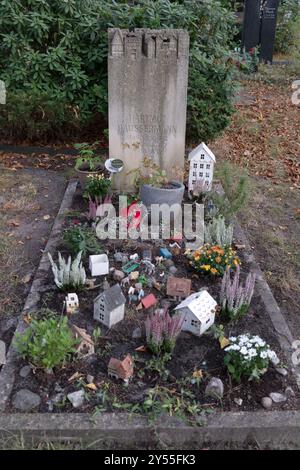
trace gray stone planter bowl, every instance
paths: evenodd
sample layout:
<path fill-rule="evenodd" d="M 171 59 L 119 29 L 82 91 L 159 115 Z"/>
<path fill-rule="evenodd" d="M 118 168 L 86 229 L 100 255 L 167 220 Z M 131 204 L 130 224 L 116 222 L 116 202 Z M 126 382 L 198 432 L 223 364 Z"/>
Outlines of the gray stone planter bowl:
<path fill-rule="evenodd" d="M 157 188 L 151 185 L 146 184 L 141 187 L 140 193 L 140 197 L 143 204 L 149 209 L 152 204 L 166 204 L 170 205 L 177 204 L 181 205 L 183 199 L 185 187 L 182 183 L 175 181 L 171 181 L 172 188 Z"/>
<path fill-rule="evenodd" d="M 103 172 L 103 167 L 99 165 L 99 167 L 97 167 L 95 171 L 89 171 L 88 168 L 82 167 L 77 169 L 76 167 L 75 170 L 80 183 L 82 190 L 84 190 L 86 185 L 87 179 L 88 176 L 91 175 L 95 176 Z"/>

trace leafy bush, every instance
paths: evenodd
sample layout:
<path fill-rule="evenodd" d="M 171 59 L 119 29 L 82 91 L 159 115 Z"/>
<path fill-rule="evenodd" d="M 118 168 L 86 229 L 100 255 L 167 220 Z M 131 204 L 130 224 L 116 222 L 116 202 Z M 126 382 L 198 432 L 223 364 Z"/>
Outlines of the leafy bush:
<path fill-rule="evenodd" d="M 206 274 L 211 274 L 216 276 L 223 275 L 225 272 L 227 267 L 231 267 L 234 268 L 240 264 L 240 259 L 236 256 L 236 252 L 229 246 L 223 247 L 217 245 L 213 245 L 205 244 L 204 246 L 192 252 L 187 251 L 187 256 L 191 265 L 193 266 L 196 271 Z"/>
<path fill-rule="evenodd" d="M 99 250 L 100 246 L 98 239 L 95 234 L 93 230 L 87 227 L 83 227 L 79 225 L 74 225 L 69 228 L 64 232 L 63 236 L 63 240 L 64 244 L 70 251 L 72 255 L 75 255 L 81 251 L 84 258 L 85 256 L 96 252 Z"/>
<path fill-rule="evenodd" d="M 214 215 L 221 215 L 227 220 L 229 219 L 242 209 L 248 201 L 250 184 L 248 176 L 244 175 L 240 175 L 238 176 L 234 173 L 229 164 L 226 163 L 219 175 L 223 185 L 224 193 L 213 191 L 211 192 L 210 196 L 217 209 L 217 213 Z"/>
<path fill-rule="evenodd" d="M 285 54 L 289 54 L 294 47 L 299 47 L 300 41 L 300 37 L 299 33 L 300 27 L 300 5 L 298 0 L 281 0 L 278 10 L 278 15 L 276 31 L 275 44 L 275 52 Z"/>
<path fill-rule="evenodd" d="M 72 260 L 70 255 L 67 261 L 62 257 L 60 251 L 58 254 L 58 265 L 54 262 L 52 257 L 49 252 L 48 255 L 51 265 L 55 283 L 59 289 L 67 291 L 71 289 L 81 289 L 84 285 L 86 281 L 86 275 L 84 267 L 82 265 L 81 258 L 82 254 L 80 251 L 72 263 Z"/>
<path fill-rule="evenodd" d="M 240 282 L 240 265 L 237 266 L 232 282 L 231 279 L 231 274 L 230 269 L 226 270 L 222 280 L 220 297 L 221 313 L 230 320 L 236 320 L 247 312 L 253 295 L 256 275 L 253 273 L 249 273 L 246 279 L 244 287 Z"/>
<path fill-rule="evenodd" d="M 54 367 L 62 366 L 65 362 L 69 360 L 71 354 L 75 352 L 76 341 L 72 334 L 67 322 L 67 317 L 55 317 L 53 312 L 49 317 L 37 320 L 32 320 L 29 326 L 23 334 L 16 334 L 15 346 L 20 355 L 36 366 L 51 370 Z"/>
<path fill-rule="evenodd" d="M 0 4 L 0 32 L 1 36 L 0 57 L 1 79 L 5 81 L 8 91 L 7 104 L 0 109 L 1 137 L 36 138 L 44 139 L 74 135 L 74 130 L 90 120 L 97 112 L 107 120 L 107 28 L 112 26 L 123 28 L 144 27 L 155 28 L 184 28 L 190 32 L 190 66 L 187 126 L 189 136 L 197 141 L 210 139 L 227 125 L 232 109 L 230 98 L 232 90 L 231 71 L 232 63 L 227 59 L 231 39 L 234 33 L 233 14 L 221 7 L 217 0 L 200 1 L 196 0 L 184 0 L 179 2 L 168 0 L 140 0 L 131 5 L 124 1 L 106 0 L 27 0 L 2 0 Z"/>
<path fill-rule="evenodd" d="M 225 348 L 226 354 L 224 361 L 230 374 L 236 382 L 240 383 L 243 376 L 248 378 L 250 380 L 259 380 L 268 367 L 270 359 L 272 361 L 277 358 L 276 353 L 270 349 L 269 345 L 258 336 L 253 336 L 249 334 L 244 334 L 237 337 L 230 337 L 229 339 L 231 344 Z"/>

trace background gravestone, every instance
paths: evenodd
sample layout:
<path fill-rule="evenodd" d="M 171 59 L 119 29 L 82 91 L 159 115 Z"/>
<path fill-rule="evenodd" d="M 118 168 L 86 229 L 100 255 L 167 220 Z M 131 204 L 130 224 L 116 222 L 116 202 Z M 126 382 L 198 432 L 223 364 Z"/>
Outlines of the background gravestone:
<path fill-rule="evenodd" d="M 273 58 L 273 53 L 276 30 L 277 15 L 279 0 L 267 0 L 264 5 L 262 16 L 261 33 L 261 46 L 260 57 L 262 61 L 268 62 L 272 62 Z"/>
<path fill-rule="evenodd" d="M 108 29 L 109 46 L 108 69 L 109 118 L 109 158 L 121 158 L 124 162 L 124 169 L 119 176 L 120 180 L 115 186 L 119 186 L 123 190 L 132 190 L 135 173 L 127 174 L 142 165 L 144 157 L 148 157 L 165 169 L 170 178 L 178 179 L 177 168 L 183 169 L 184 163 L 188 69 L 189 43 L 189 37 L 187 31 L 170 29 L 164 30 L 134 29 L 134 31 L 115 29 Z"/>
<path fill-rule="evenodd" d="M 261 7 L 261 0 L 246 0 L 244 10 L 243 34 L 243 38 L 242 40 L 243 46 L 247 52 L 258 45 L 260 41 Z"/>

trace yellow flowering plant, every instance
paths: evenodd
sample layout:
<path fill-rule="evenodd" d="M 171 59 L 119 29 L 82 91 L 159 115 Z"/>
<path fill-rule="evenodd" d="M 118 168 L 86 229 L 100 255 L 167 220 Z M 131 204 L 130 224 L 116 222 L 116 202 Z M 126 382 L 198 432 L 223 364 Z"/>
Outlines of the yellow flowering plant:
<path fill-rule="evenodd" d="M 223 275 L 227 267 L 234 268 L 239 265 L 240 265 L 240 261 L 234 250 L 230 247 L 223 247 L 216 245 L 206 244 L 195 251 L 186 253 L 190 263 L 196 271 L 216 276 Z"/>
<path fill-rule="evenodd" d="M 109 191 L 111 185 L 111 181 L 108 177 L 107 179 L 101 172 L 101 174 L 91 175 L 93 174 L 88 175 L 86 185 L 85 184 L 84 196 L 86 199 L 90 199 L 94 201 L 106 195 Z"/>

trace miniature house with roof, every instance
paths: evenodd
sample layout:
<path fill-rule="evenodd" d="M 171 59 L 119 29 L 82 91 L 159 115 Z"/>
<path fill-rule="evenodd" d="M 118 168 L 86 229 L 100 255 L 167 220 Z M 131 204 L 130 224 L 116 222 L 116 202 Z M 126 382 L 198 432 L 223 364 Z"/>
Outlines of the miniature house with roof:
<path fill-rule="evenodd" d="M 97 320 L 109 328 L 120 321 L 124 318 L 126 300 L 120 287 L 118 283 L 98 295 L 94 301 L 94 319 Z"/>
<path fill-rule="evenodd" d="M 130 354 L 128 354 L 123 360 L 123 361 L 120 360 L 115 358 L 111 358 L 108 365 L 108 374 L 109 376 L 117 379 L 121 379 L 127 384 L 130 378 L 132 377 L 133 373 L 133 362 L 132 358 Z"/>
<path fill-rule="evenodd" d="M 79 311 L 79 301 L 78 297 L 76 293 L 69 293 L 65 298 L 65 305 L 66 313 L 67 315 L 71 315 Z"/>
<path fill-rule="evenodd" d="M 175 311 L 184 317 L 182 331 L 188 331 L 200 337 L 214 322 L 217 303 L 213 298 L 206 290 L 202 290 L 202 291 L 192 294 L 179 304 L 175 309 Z"/>
<path fill-rule="evenodd" d="M 167 295 L 173 298 L 173 300 L 182 301 L 180 300 L 184 299 L 189 296 L 191 288 L 191 281 L 190 279 L 182 278 L 178 278 L 171 276 L 170 276 L 167 281 Z"/>
<path fill-rule="evenodd" d="M 191 193 L 197 186 L 201 186 L 202 191 L 210 191 L 212 186 L 214 167 L 216 160 L 215 156 L 211 150 L 207 147 L 205 143 L 202 143 L 189 153 L 188 159 L 190 163 L 189 175 L 188 190 Z"/>

